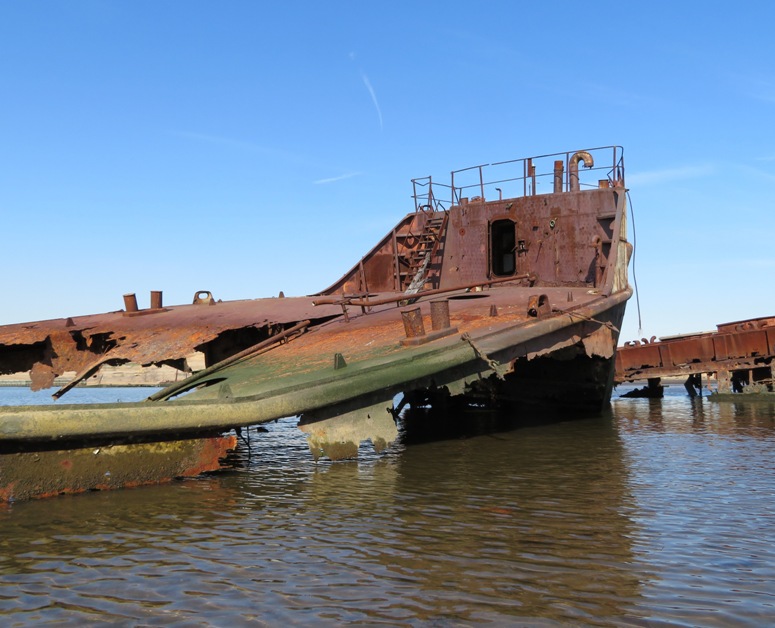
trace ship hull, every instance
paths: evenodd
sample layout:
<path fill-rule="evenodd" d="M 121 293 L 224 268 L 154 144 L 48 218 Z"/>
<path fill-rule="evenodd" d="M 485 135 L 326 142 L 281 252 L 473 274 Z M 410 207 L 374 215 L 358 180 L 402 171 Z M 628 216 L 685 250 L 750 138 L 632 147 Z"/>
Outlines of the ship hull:
<path fill-rule="evenodd" d="M 103 365 L 142 358 L 152 363 L 174 363 L 193 347 L 201 347 L 210 357 L 207 367 L 138 403 L 0 408 L 0 501 L 157 481 L 215 468 L 235 441 L 227 434 L 245 427 L 296 415 L 314 457 L 352 458 L 365 440 L 381 451 L 397 439 L 402 406 L 450 398 L 474 404 L 507 403 L 598 413 L 610 400 L 616 347 L 627 300 L 633 294 L 626 277 L 631 247 L 626 238 L 626 194 L 620 148 L 609 147 L 613 159 L 600 169 L 606 176 L 583 190 L 580 185 L 580 163 L 594 171 L 594 157 L 587 151 L 502 163 L 518 174 L 510 180 L 499 176 L 487 185 L 481 167 L 458 172 L 458 177 L 478 169 L 477 183 L 463 187 L 453 173 L 450 206 L 439 203 L 430 180 L 414 181 L 416 211 L 405 217 L 339 280 L 315 296 L 220 303 L 197 294 L 192 305 L 161 307 L 160 296 L 151 310 L 120 313 L 0 328 L 0 372 L 31 363 L 35 386 L 54 379 L 68 363 L 82 368 L 69 386 L 89 377 Z M 537 195 L 536 163 L 541 158 L 554 166 L 554 192 Z M 41 480 L 69 466 L 81 470 L 62 485 Z M 101 465 L 104 460 L 120 460 L 129 471 L 117 473 Z M 155 455 L 179 461 L 171 466 L 145 463 Z M 503 199 L 502 189 L 510 182 L 523 194 Z M 471 186 L 482 194 L 469 199 L 461 194 Z M 23 491 L 17 475 L 24 471 L 30 475 Z M 140 478 L 131 474 L 133 465 L 149 471 Z M 119 446 L 113 459 L 99 454 Z M 497 197 L 487 201 L 488 190 L 497 190 Z"/>

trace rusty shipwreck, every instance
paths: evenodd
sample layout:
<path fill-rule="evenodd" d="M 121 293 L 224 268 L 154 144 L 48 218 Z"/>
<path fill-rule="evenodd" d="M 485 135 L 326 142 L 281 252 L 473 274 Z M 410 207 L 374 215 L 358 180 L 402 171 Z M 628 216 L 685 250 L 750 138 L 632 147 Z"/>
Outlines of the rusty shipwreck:
<path fill-rule="evenodd" d="M 689 397 L 701 396 L 704 388 L 711 393 L 711 382 L 716 383 L 710 400 L 739 399 L 742 393 L 750 400 L 755 394 L 771 400 L 775 381 L 775 317 L 767 316 L 719 324 L 711 331 L 628 341 L 618 348 L 615 366 L 615 382 L 627 384 L 642 381 L 648 382 L 645 387 L 631 390 L 623 396 L 635 397 L 662 398 L 664 391 L 662 378 L 681 378 Z"/>
<path fill-rule="evenodd" d="M 512 398 L 525 403 L 599 409 L 609 402 L 613 384 L 615 350 L 626 303 L 631 294 L 626 271 L 632 248 L 626 237 L 626 194 L 622 148 L 604 147 L 490 164 L 453 172 L 447 184 L 428 177 L 413 180 L 413 209 L 336 283 L 312 296 L 217 302 L 207 292 L 196 293 L 193 304 L 165 307 L 156 293 L 149 309 L 139 309 L 133 295 L 127 295 L 123 311 L 0 327 L 0 373 L 29 372 L 35 388 L 50 386 L 66 371 L 77 374 L 57 395 L 106 366 L 124 363 L 169 364 L 185 370 L 185 356 L 195 349 L 206 355 L 206 367 L 139 403 L 0 407 L 0 501 L 154 482 L 213 469 L 231 447 L 240 428 L 296 415 L 314 454 L 338 458 L 354 455 L 361 441 L 370 440 L 378 450 L 396 438 L 398 410 L 393 404 L 447 398 L 479 400 Z"/>

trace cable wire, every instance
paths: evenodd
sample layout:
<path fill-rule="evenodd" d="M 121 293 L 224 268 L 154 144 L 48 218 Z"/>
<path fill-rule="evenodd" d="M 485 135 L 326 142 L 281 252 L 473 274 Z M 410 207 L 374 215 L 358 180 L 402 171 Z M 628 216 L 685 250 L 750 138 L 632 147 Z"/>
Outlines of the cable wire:
<path fill-rule="evenodd" d="M 636 303 L 638 314 L 638 334 L 639 336 L 643 334 L 642 327 L 641 308 L 640 307 L 638 285 L 636 275 L 636 266 L 635 261 L 637 249 L 636 240 L 636 232 L 634 214 L 634 210 L 629 190 L 626 191 L 629 206 L 632 226 L 632 242 L 633 246 L 632 261 L 632 274 L 635 291 Z"/>

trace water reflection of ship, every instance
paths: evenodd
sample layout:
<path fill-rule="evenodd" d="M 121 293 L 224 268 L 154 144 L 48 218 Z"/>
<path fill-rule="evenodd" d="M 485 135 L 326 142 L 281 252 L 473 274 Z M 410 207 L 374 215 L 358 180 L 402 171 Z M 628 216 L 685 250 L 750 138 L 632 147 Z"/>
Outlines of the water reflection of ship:
<path fill-rule="evenodd" d="M 397 462 L 398 470 L 396 492 L 402 502 L 390 532 L 394 544 L 410 551 L 376 555 L 396 576 L 414 582 L 413 603 L 446 594 L 449 608 L 463 609 L 463 619 L 495 619 L 493 608 L 510 604 L 513 615 L 573 622 L 623 616 L 622 601 L 637 597 L 644 574 L 637 568 L 632 543 L 638 529 L 625 513 L 628 507 L 628 474 L 615 428 L 609 416 L 532 427 L 528 418 L 477 411 L 447 415 L 449 440 L 418 443 L 410 439 Z"/>
<path fill-rule="evenodd" d="M 424 390 L 404 397 L 397 406 L 402 410 L 398 419 L 401 442 L 407 445 L 439 440 L 465 438 L 540 425 L 546 425 L 600 415 L 599 411 L 575 410 L 564 407 L 539 406 L 522 402 L 518 399 L 501 396 L 497 398 L 446 395 L 443 391 Z"/>
<path fill-rule="evenodd" d="M 627 615 L 627 603 L 638 597 L 644 574 L 632 545 L 638 527 L 629 517 L 628 470 L 611 416 L 504 431 L 501 418 L 482 416 L 478 434 L 409 445 L 400 442 L 383 455 L 364 453 L 357 461 L 311 461 L 305 437 L 291 419 L 271 425 L 267 432 L 245 434 L 237 450 L 239 458 L 230 473 L 168 485 L 58 499 L 56 522 L 50 518 L 51 505 L 41 501 L 22 504 L 24 525 L 4 527 L 3 550 L 14 570 L 38 571 L 41 563 L 70 565 L 57 582 L 72 589 L 70 602 L 87 606 L 94 603 L 79 594 L 80 579 L 93 572 L 98 548 L 100 564 L 111 564 L 111 587 L 137 579 L 134 556 L 142 556 L 142 573 L 166 587 L 157 597 L 180 595 L 172 604 L 186 617 L 198 607 L 197 595 L 220 595 L 223 612 L 240 618 L 242 598 L 286 600 L 275 612 L 283 618 L 298 604 L 346 616 L 349 604 L 358 603 L 364 620 L 455 617 L 462 622 L 503 621 L 504 617 L 532 617 L 568 623 L 597 623 Z M 161 617 L 160 612 L 126 600 L 116 604 L 125 618 Z M 30 544 L 41 537 L 62 539 L 42 553 Z M 448 416 L 450 425 L 472 425 L 470 416 Z M 263 611 L 252 603 L 252 616 Z M 30 537 L 30 523 L 40 524 Z M 105 593 L 100 584 L 89 591 Z"/>
<path fill-rule="evenodd" d="M 293 486 L 305 509 L 313 509 L 316 516 L 333 523 L 344 517 L 369 544 L 359 552 L 357 561 L 379 565 L 379 572 L 400 585 L 402 599 L 393 602 L 393 607 L 425 608 L 429 618 L 454 612 L 460 620 L 502 620 L 505 605 L 516 616 L 580 622 L 626 616 L 626 602 L 638 597 L 642 580 L 649 578 L 636 558 L 631 539 L 637 538 L 637 526 L 626 514 L 630 507 L 627 469 L 615 424 L 610 415 L 533 426 L 531 418 L 475 408 L 437 413 L 426 407 L 408 407 L 402 415 L 399 443 L 386 455 L 339 463 L 320 462 L 304 482 Z"/>

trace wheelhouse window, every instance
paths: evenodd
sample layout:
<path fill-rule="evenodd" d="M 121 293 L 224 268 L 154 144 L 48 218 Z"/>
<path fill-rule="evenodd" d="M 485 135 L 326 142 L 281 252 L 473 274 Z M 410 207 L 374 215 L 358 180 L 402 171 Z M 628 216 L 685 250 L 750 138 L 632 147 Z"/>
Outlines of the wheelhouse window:
<path fill-rule="evenodd" d="M 514 275 L 516 268 L 516 230 L 514 221 L 507 219 L 492 221 L 490 228 L 490 244 L 491 258 L 490 262 L 492 274 L 498 276 L 505 276 Z"/>

